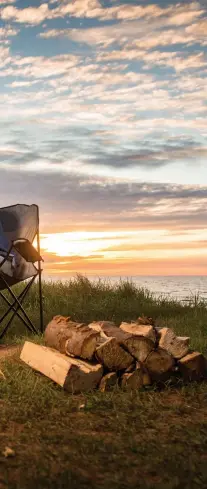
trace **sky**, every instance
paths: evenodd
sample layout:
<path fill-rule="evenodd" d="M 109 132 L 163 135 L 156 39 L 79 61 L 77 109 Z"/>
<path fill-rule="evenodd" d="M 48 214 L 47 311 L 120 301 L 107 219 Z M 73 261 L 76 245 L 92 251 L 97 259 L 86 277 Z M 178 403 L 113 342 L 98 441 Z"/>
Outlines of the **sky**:
<path fill-rule="evenodd" d="M 52 0 L 45 2 L 38 0 L 0 0 L 0 207 L 17 203 L 38 204 L 40 208 L 41 242 L 45 274 L 62 278 L 74 274 L 126 276 L 143 275 L 206 275 L 207 269 L 207 79 L 207 0 L 194 1 L 156 0 Z"/>

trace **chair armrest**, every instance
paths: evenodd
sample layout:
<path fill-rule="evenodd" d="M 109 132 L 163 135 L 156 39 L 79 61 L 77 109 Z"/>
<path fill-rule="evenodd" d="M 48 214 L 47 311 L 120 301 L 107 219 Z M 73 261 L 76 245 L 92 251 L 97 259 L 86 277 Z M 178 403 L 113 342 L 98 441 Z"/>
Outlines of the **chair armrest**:
<path fill-rule="evenodd" d="M 43 261 L 42 257 L 40 255 L 29 240 L 25 239 L 18 239 L 12 242 L 12 244 L 14 249 L 28 262 L 34 263 L 38 261 Z"/>

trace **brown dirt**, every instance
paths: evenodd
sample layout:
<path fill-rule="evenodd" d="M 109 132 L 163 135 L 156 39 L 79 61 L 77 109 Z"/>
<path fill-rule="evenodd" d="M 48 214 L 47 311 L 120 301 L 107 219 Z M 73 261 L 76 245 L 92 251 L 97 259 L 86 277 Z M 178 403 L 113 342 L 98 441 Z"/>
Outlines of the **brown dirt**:
<path fill-rule="evenodd" d="M 0 345 L 0 362 L 4 360 L 5 358 L 9 356 L 13 356 L 21 351 L 21 346 L 19 345 Z"/>

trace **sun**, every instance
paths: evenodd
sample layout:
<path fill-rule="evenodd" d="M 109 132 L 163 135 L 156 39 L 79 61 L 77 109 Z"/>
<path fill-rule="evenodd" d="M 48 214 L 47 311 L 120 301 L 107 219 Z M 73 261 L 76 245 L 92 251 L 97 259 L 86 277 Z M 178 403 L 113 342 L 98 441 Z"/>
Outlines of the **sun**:
<path fill-rule="evenodd" d="M 87 257 L 87 256 L 98 254 L 104 249 L 113 245 L 118 240 L 120 243 L 120 239 L 116 232 L 90 232 L 82 231 L 80 232 L 56 233 L 50 234 L 46 234 L 41 236 L 41 249 L 47 253 L 51 253 L 61 257 L 78 255 L 79 256 Z"/>

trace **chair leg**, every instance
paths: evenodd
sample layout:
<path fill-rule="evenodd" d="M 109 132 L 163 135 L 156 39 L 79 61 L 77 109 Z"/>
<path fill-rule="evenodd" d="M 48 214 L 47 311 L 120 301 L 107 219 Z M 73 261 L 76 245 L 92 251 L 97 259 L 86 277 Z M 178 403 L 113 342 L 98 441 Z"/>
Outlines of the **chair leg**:
<path fill-rule="evenodd" d="M 6 317 L 12 309 L 16 311 L 15 307 L 17 303 L 16 298 L 15 300 L 12 305 L 9 300 L 4 296 L 2 292 L 0 292 L 0 294 L 1 296 L 10 307 L 9 308 L 0 319 L 0 323 L 3 322 Z M 25 293 L 25 291 L 24 289 L 18 297 L 19 301 L 21 300 L 22 301 L 24 297 Z M 22 318 L 19 315 L 20 319 Z"/>
<path fill-rule="evenodd" d="M 38 334 L 38 332 L 31 321 L 27 314 L 22 305 L 22 303 L 26 295 L 26 294 L 33 283 L 36 277 L 33 277 L 32 279 L 27 285 L 22 293 L 17 298 L 9 286 L 7 286 L 7 288 L 11 294 L 14 299 L 15 299 L 13 304 L 11 304 L 9 300 L 1 293 L 0 294 L 9 306 L 8 310 L 1 319 L 0 324 L 12 309 L 13 310 L 13 314 L 12 316 L 3 330 L 0 335 L 0 339 L 4 336 L 15 316 L 16 315 L 23 322 L 26 327 L 30 332 Z M 18 311 L 19 309 L 23 313 L 26 318 L 26 321 Z"/>

